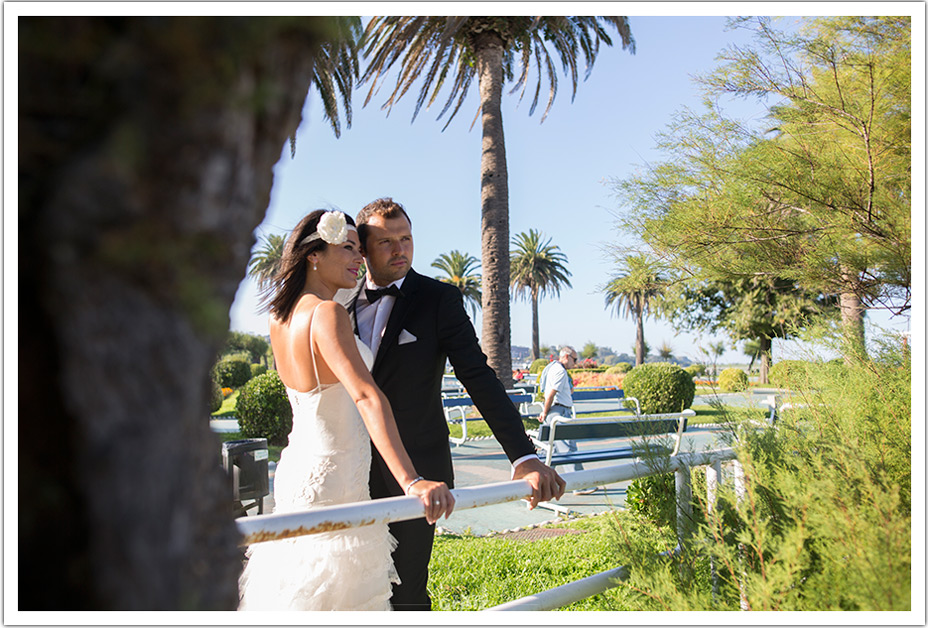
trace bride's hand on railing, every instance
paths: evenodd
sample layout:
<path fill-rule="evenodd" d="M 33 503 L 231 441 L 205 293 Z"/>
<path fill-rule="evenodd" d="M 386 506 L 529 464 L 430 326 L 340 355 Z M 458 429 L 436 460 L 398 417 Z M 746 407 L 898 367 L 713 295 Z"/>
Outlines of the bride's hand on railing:
<path fill-rule="evenodd" d="M 425 516 L 429 524 L 433 524 L 443 515 L 447 518 L 453 511 L 455 499 L 447 485 L 443 482 L 436 482 L 423 479 L 412 484 L 407 491 L 407 495 L 419 497 L 425 507 Z"/>

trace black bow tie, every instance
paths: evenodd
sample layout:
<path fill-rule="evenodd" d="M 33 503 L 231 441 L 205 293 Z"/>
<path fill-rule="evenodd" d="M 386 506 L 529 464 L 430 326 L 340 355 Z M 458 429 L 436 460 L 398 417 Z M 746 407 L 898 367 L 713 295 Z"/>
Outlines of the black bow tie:
<path fill-rule="evenodd" d="M 365 289 L 366 294 L 368 301 L 372 304 L 382 297 L 385 296 L 393 296 L 399 298 L 404 296 L 401 290 L 396 285 L 392 285 L 386 288 L 370 289 Z"/>

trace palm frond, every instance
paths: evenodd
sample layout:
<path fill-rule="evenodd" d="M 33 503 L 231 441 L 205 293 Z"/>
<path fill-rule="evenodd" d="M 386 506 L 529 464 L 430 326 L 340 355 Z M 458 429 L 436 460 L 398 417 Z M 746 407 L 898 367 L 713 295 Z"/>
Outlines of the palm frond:
<path fill-rule="evenodd" d="M 607 16 L 580 16 L 491 17 L 471 16 L 417 17 L 375 16 L 368 24 L 362 38 L 363 55 L 368 59 L 368 65 L 358 84 L 370 84 L 364 105 L 369 103 L 396 64 L 399 68 L 395 83 L 382 108 L 389 113 L 395 103 L 418 84 L 418 90 L 412 118 L 438 101 L 440 92 L 447 86 L 448 94 L 437 120 L 448 114 L 445 129 L 461 107 L 475 76 L 474 49 L 477 34 L 495 29 L 504 44 L 504 81 L 515 81 L 510 93 L 519 92 L 519 100 L 525 96 L 532 67 L 537 74 L 529 114 L 533 114 L 539 104 L 543 82 L 548 86 L 548 97 L 542 119 L 550 112 L 558 90 L 558 70 L 554 56 L 560 61 L 561 70 L 571 83 L 571 100 L 575 97 L 579 80 L 578 58 L 582 55 L 585 66 L 584 80 L 589 76 L 601 44 L 613 45 L 606 31 L 613 28 L 619 33 L 623 49 L 635 50 L 627 17 Z"/>

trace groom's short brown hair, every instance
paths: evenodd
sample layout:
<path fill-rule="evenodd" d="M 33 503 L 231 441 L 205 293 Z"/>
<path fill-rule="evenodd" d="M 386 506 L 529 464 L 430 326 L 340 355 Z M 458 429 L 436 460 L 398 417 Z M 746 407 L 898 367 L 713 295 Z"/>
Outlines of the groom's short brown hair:
<path fill-rule="evenodd" d="M 370 203 L 360 210 L 355 220 L 357 227 L 359 239 L 362 247 L 366 246 L 367 230 L 367 224 L 372 215 L 379 215 L 385 218 L 396 218 L 401 216 L 405 217 L 411 226 L 411 220 L 402 205 L 394 201 L 389 197 L 382 197 Z"/>

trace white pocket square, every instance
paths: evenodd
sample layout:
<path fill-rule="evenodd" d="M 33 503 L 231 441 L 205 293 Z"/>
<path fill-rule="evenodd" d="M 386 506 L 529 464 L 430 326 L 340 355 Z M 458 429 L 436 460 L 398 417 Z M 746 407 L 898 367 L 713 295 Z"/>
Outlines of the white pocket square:
<path fill-rule="evenodd" d="M 418 339 L 404 328 L 401 332 L 398 338 L 398 345 L 402 345 L 414 342 Z"/>

